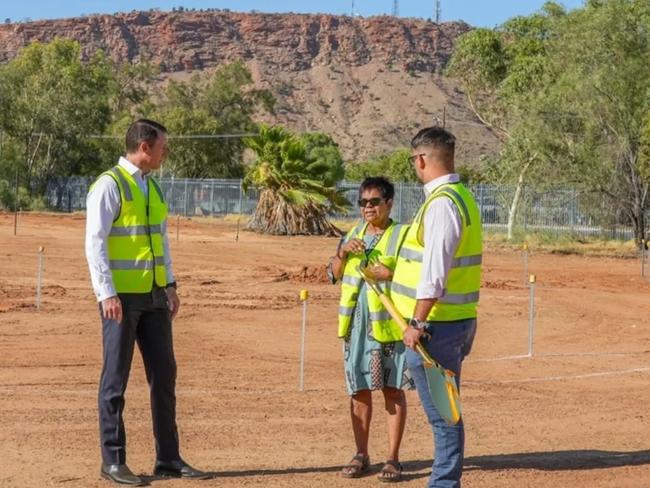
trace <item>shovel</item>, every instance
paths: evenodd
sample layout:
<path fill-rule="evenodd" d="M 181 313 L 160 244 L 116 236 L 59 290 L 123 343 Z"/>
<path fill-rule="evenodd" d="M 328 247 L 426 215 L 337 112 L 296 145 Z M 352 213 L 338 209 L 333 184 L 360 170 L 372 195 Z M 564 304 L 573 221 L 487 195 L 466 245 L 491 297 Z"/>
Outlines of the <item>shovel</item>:
<path fill-rule="evenodd" d="M 454 372 L 444 368 L 430 356 L 424 347 L 418 342 L 415 348 L 422 358 L 427 383 L 432 402 L 443 419 L 450 425 L 454 425 L 458 423 L 461 417 L 461 405 Z M 376 281 L 367 272 L 365 268 L 359 266 L 357 269 L 368 285 L 378 296 L 384 307 L 399 326 L 403 333 L 409 327 L 395 307 L 392 301 L 382 290 Z"/>

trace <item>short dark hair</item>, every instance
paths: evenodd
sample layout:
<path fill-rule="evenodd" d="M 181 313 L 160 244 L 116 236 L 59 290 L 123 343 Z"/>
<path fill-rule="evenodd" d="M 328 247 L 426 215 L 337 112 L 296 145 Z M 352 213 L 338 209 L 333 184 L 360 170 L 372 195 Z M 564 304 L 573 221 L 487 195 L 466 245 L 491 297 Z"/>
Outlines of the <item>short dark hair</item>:
<path fill-rule="evenodd" d="M 139 145 L 143 142 L 153 145 L 161 134 L 167 134 L 167 129 L 162 124 L 148 119 L 139 119 L 132 123 L 127 131 L 125 140 L 127 153 L 132 153 L 137 152 Z"/>
<path fill-rule="evenodd" d="M 362 193 L 367 190 L 371 189 L 375 189 L 379 190 L 382 196 L 385 200 L 389 200 L 393 199 L 395 192 L 394 185 L 386 178 L 382 176 L 377 177 L 368 177 L 364 179 L 359 188 L 359 198 L 361 198 Z"/>
<path fill-rule="evenodd" d="M 453 157 L 455 148 L 455 137 L 452 133 L 441 127 L 437 126 L 421 129 L 411 141 L 411 146 L 413 150 L 421 146 L 431 147 L 442 151 Z"/>

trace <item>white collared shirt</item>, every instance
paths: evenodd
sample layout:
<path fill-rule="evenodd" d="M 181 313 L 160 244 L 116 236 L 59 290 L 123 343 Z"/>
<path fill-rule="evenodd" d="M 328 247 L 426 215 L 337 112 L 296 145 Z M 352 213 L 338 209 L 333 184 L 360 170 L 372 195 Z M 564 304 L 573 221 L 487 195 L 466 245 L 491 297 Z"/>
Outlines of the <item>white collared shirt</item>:
<path fill-rule="evenodd" d="M 429 205 L 425 213 L 423 225 L 424 239 L 423 262 L 420 281 L 417 287 L 416 299 L 423 299 L 442 298 L 446 292 L 446 284 L 449 273 L 462 233 L 462 220 L 457 208 L 451 198 L 435 198 Z M 427 197 L 437 188 L 441 185 L 460 181 L 458 174 L 453 173 L 436 178 L 424 185 L 424 190 Z"/>
<path fill-rule="evenodd" d="M 117 295 L 114 285 L 109 263 L 107 243 L 114 219 L 120 210 L 121 204 L 120 192 L 116 182 L 112 177 L 106 175 L 99 178 L 88 194 L 86 204 L 86 227 L 85 250 L 94 292 L 99 302 Z M 148 188 L 147 179 L 150 174 L 144 175 L 140 169 L 122 156 L 117 164 L 132 175 L 145 196 L 148 197 Z M 161 226 L 167 282 L 174 282 L 166 224 L 166 220 Z"/>

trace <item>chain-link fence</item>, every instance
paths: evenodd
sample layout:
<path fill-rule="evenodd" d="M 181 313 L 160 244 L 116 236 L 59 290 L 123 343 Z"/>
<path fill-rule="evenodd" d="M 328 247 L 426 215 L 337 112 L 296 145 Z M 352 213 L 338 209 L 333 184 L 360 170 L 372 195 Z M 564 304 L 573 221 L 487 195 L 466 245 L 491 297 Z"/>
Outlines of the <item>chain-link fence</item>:
<path fill-rule="evenodd" d="M 527 233 L 545 233 L 553 235 L 570 234 L 578 238 L 595 237 L 610 239 L 633 239 L 633 228 L 621 224 L 621 216 L 613 215 L 601 198 L 569 188 L 538 190 L 525 188 L 522 194 L 515 224 L 515 228 Z M 171 214 L 187 216 L 220 216 L 228 214 L 252 214 L 257 203 L 258 192 L 254 190 L 243 191 L 240 179 L 191 179 L 163 178 L 159 181 Z M 513 187 L 489 185 L 477 185 L 471 187 L 479 207 L 484 228 L 488 231 L 503 232 L 507 229 L 508 217 L 515 191 Z M 54 180 L 49 183 L 46 195 L 46 203 L 57 210 L 64 211 L 84 210 L 87 191 L 92 182 L 92 178 L 73 177 Z M 399 222 L 409 222 L 425 198 L 421 184 L 397 183 L 392 215 Z M 347 212 L 333 213 L 332 217 L 338 219 L 356 219 L 360 215 L 354 205 L 358 197 L 358 183 L 342 182 L 338 185 L 352 205 Z"/>

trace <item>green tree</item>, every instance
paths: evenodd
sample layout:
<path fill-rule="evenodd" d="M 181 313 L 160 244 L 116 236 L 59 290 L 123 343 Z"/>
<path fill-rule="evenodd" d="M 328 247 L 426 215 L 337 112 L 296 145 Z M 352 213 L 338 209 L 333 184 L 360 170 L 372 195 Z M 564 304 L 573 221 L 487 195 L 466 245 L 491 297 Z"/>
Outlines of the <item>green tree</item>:
<path fill-rule="evenodd" d="M 552 165 L 545 150 L 546 130 L 538 114 L 545 105 L 545 90 L 552 76 L 548 69 L 550 40 L 557 36 L 558 27 L 567 13 L 555 2 L 547 2 L 541 11 L 528 17 L 515 17 L 496 29 L 476 29 L 460 37 L 447 71 L 449 75 L 458 78 L 466 93 L 469 104 L 478 119 L 489 128 L 503 143 L 499 163 L 492 174 L 496 182 L 516 185 L 511 199 L 508 220 L 508 238 L 512 238 L 516 218 L 526 181 L 539 182 L 560 168 Z"/>
<path fill-rule="evenodd" d="M 648 207 L 648 177 L 646 153 L 650 141 L 647 137 L 650 86 L 650 4 L 646 0 L 589 0 L 583 8 L 566 13 L 556 3 L 547 3 L 540 14 L 512 19 L 495 30 L 477 30 L 462 38 L 452 60 L 449 72 L 460 77 L 476 115 L 504 141 L 500 162 L 491 169 L 503 182 L 516 182 L 509 220 L 510 234 L 523 184 L 527 182 L 540 186 L 549 182 L 579 184 L 584 191 L 599 194 L 609 203 L 610 220 L 629 223 L 634 229 L 636 242 L 640 245 L 645 233 L 645 213 Z"/>
<path fill-rule="evenodd" d="M 643 155 L 649 141 L 643 136 L 648 129 L 650 80 L 650 4 L 646 0 L 591 0 L 584 8 L 570 13 L 563 24 L 561 35 L 552 42 L 552 69 L 558 74 L 550 92 L 556 109 L 545 120 L 555 135 L 557 151 L 573 166 L 573 176 L 591 190 L 600 193 L 609 203 L 613 213 L 622 214 L 635 231 L 635 239 L 640 247 L 645 231 L 645 213 L 648 208 L 648 176 Z"/>
<path fill-rule="evenodd" d="M 345 172 L 344 162 L 338 145 L 331 136 L 321 133 L 306 133 L 299 136 L 305 147 L 306 156 L 309 161 L 318 161 L 324 164 L 328 168 L 326 173 L 322 176 L 323 183 L 327 186 L 333 186 L 339 181 L 343 179 Z"/>
<path fill-rule="evenodd" d="M 231 137 L 232 134 L 254 133 L 258 128 L 252 117 L 261 109 L 272 112 L 274 100 L 269 91 L 252 89 L 253 80 L 250 72 L 241 61 L 219 67 L 210 78 L 195 76 L 187 83 L 170 82 L 166 91 L 164 100 L 158 108 L 155 115 L 169 130 L 172 135 L 180 136 L 198 134 L 212 135 L 216 137 L 203 139 L 179 138 L 172 141 L 168 165 L 176 176 L 194 178 L 240 178 L 244 173 L 242 158 L 245 145 L 241 137 Z"/>
<path fill-rule="evenodd" d="M 114 71 L 112 64 L 100 51 L 87 62 L 81 62 L 81 51 L 78 43 L 66 40 L 56 40 L 48 44 L 33 43 L 22 51 L 15 59 L 0 67 L 0 97 L 2 108 L 0 115 L 0 129 L 8 138 L 11 144 L 19 146 L 20 159 L 4 162 L 5 166 L 20 167 L 21 184 L 31 191 L 42 192 L 49 178 L 59 175 L 79 174 L 100 165 L 94 143 L 88 136 L 102 134 L 110 120 L 111 85 Z"/>
<path fill-rule="evenodd" d="M 409 157 L 411 153 L 408 149 L 403 148 L 390 153 L 376 156 L 366 161 L 348 164 L 345 168 L 345 178 L 349 181 L 362 181 L 365 177 L 380 176 L 384 176 L 393 182 L 418 182 L 417 177 L 412 163 Z"/>
<path fill-rule="evenodd" d="M 343 209 L 348 203 L 334 185 L 331 176 L 334 172 L 331 159 L 310 159 L 305 143 L 301 139 L 280 126 L 269 127 L 262 125 L 257 136 L 244 139 L 244 143 L 255 153 L 257 160 L 248 170 L 243 182 L 245 190 L 252 186 L 260 191 L 258 203 L 254 214 L 249 224 L 250 229 L 260 232 L 279 235 L 340 235 L 339 230 L 329 222 L 328 212 L 333 209 Z"/>

